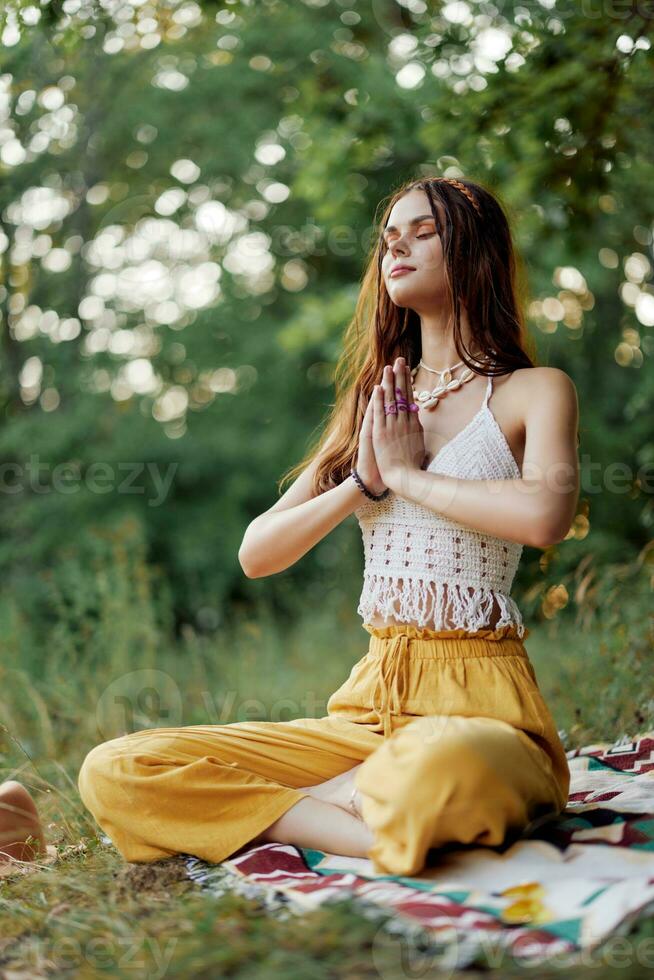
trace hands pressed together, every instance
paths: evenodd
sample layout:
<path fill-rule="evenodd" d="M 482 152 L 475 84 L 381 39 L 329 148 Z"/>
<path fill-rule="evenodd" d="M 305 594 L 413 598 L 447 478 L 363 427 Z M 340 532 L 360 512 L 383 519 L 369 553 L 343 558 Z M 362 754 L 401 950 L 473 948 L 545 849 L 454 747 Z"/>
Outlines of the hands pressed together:
<path fill-rule="evenodd" d="M 366 410 L 360 433 L 359 446 L 356 468 L 361 479 L 369 490 L 376 495 L 382 493 L 387 487 L 401 485 L 402 476 L 408 471 L 422 469 L 426 453 L 424 442 L 424 430 L 419 420 L 417 408 L 409 408 L 414 403 L 410 370 L 403 357 L 397 357 L 393 366 L 385 365 L 380 385 L 375 385 Z"/>

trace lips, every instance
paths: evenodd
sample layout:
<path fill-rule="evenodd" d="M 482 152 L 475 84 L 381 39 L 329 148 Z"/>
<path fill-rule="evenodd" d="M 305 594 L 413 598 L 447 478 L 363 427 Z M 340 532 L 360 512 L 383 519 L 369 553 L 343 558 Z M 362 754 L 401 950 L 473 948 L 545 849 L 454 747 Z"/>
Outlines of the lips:
<path fill-rule="evenodd" d="M 392 269 L 390 273 L 390 277 L 393 278 L 396 276 L 402 275 L 415 270 L 413 267 L 402 265 L 398 265 Z"/>

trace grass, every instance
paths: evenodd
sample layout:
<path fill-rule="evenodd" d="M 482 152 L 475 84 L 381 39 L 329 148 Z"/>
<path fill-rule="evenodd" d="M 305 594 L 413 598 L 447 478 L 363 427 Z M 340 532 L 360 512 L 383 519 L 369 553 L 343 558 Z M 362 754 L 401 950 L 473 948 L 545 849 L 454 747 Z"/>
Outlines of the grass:
<path fill-rule="evenodd" d="M 181 858 L 150 865 L 130 865 L 102 841 L 77 795 L 76 775 L 88 748 L 127 729 L 268 718 L 273 720 L 325 713 L 327 699 L 365 650 L 367 639 L 354 612 L 327 603 L 285 630 L 265 608 L 255 619 L 235 614 L 214 636 L 201 635 L 190 628 L 174 643 L 162 623 L 142 558 L 119 541 L 95 567 L 95 591 L 85 576 L 85 601 L 72 602 L 82 569 L 74 564 L 45 585 L 45 614 L 53 617 L 47 628 L 9 599 L 0 608 L 0 719 L 0 779 L 19 778 L 34 793 L 57 860 L 0 880 L 0 975 L 4 978 L 66 976 L 229 977 L 402 977 L 413 971 L 434 972 L 434 963 L 389 934 L 347 902 L 284 921 L 269 916 L 259 901 L 232 894 L 212 898 L 186 879 Z M 543 694 L 569 747 L 654 727 L 646 679 L 651 636 L 646 625 L 650 601 L 650 565 L 644 562 L 629 581 L 629 603 L 622 601 L 619 612 L 600 591 L 593 616 L 580 627 L 570 616 L 533 627 L 527 645 Z M 642 976 L 643 965 L 623 951 L 610 960 L 610 945 L 574 975 L 603 978 L 622 957 L 621 978 Z M 628 938 L 631 952 L 654 940 L 654 919 L 641 922 Z M 491 957 L 478 963 L 484 976 L 499 978 L 521 973 L 508 962 L 498 965 Z M 539 970 L 539 978 L 561 976 L 561 970 Z M 475 977 L 473 968 L 457 975 Z"/>

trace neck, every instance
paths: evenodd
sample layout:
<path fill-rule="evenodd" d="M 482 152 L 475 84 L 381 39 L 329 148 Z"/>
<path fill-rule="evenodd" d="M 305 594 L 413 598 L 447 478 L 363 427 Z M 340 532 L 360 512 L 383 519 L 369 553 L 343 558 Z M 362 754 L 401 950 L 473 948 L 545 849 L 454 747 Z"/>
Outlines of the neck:
<path fill-rule="evenodd" d="M 442 311 L 439 310 L 420 315 L 422 361 L 430 368 L 441 371 L 461 360 L 454 344 L 452 319 Z M 460 316 L 461 330 L 461 335 L 466 348 L 470 350 L 474 346 L 471 335 L 470 327 L 466 311 L 462 307 Z"/>

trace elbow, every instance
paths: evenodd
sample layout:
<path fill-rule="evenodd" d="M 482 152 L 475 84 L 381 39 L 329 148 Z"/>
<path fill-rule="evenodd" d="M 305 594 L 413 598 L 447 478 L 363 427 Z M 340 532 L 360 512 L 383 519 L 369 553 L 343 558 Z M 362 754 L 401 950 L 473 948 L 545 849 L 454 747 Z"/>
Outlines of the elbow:
<path fill-rule="evenodd" d="M 259 573 L 252 561 L 252 555 L 248 556 L 247 550 L 242 544 L 238 554 L 238 559 L 242 569 L 246 577 L 252 579 L 259 577 Z"/>
<path fill-rule="evenodd" d="M 560 543 L 568 538 L 576 515 L 578 494 L 578 490 L 576 494 L 567 494 L 562 498 L 561 493 L 549 493 L 533 504 L 529 544 L 538 548 L 545 549 Z"/>
<path fill-rule="evenodd" d="M 253 579 L 259 577 L 259 572 L 256 568 L 253 559 L 253 548 L 251 542 L 249 545 L 247 542 L 249 527 L 246 531 L 238 552 L 238 560 L 244 573 L 248 578 Z"/>
<path fill-rule="evenodd" d="M 247 578 L 251 579 L 258 578 L 254 571 L 250 566 L 245 563 L 239 552 L 239 561 L 244 574 Z"/>
<path fill-rule="evenodd" d="M 273 575 L 286 569 L 289 563 L 283 563 L 284 556 L 279 554 L 277 550 L 271 546 L 269 539 L 253 530 L 254 521 L 246 531 L 238 552 L 238 559 L 245 576 L 251 579 L 261 578 Z"/>
<path fill-rule="evenodd" d="M 561 542 L 566 538 L 569 530 L 569 525 L 563 530 L 561 523 L 541 521 L 534 526 L 529 544 L 533 547 L 545 549 Z"/>

